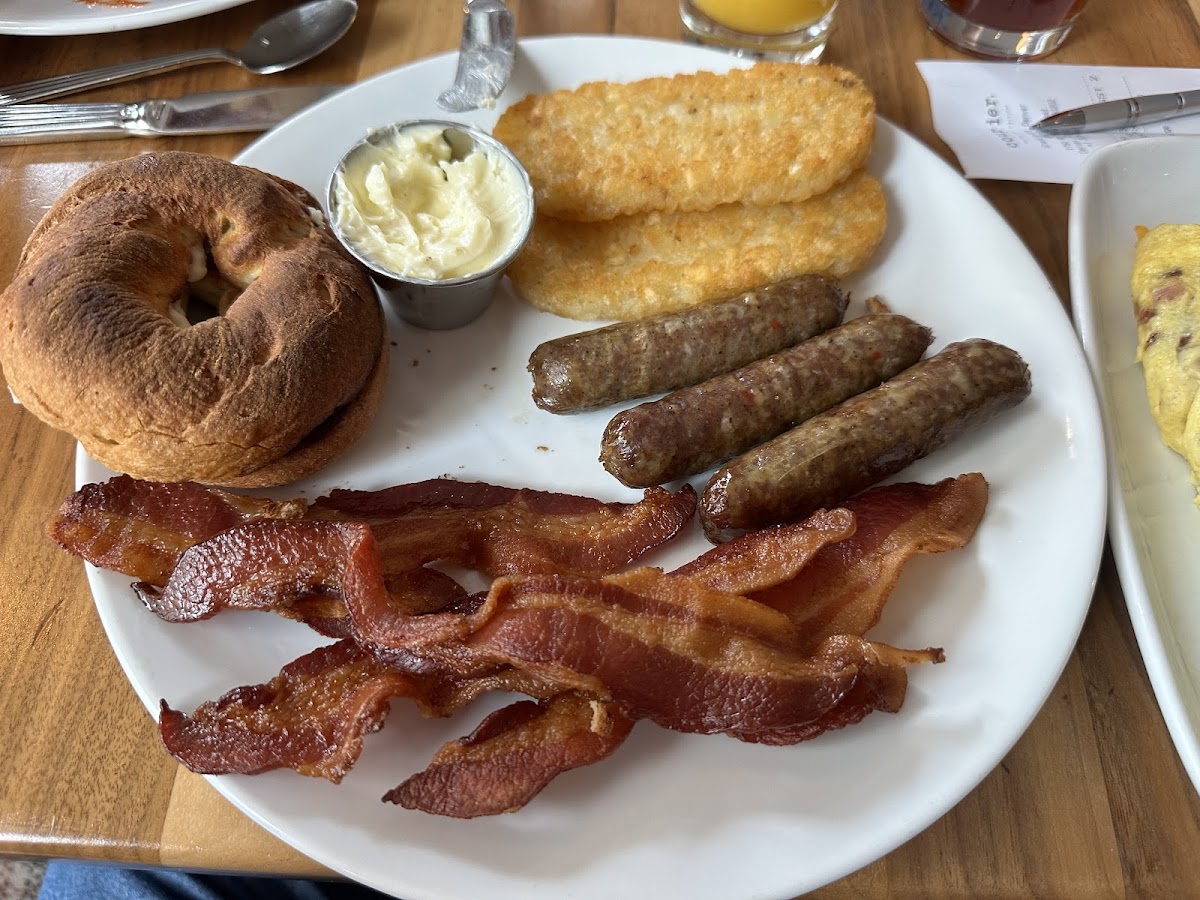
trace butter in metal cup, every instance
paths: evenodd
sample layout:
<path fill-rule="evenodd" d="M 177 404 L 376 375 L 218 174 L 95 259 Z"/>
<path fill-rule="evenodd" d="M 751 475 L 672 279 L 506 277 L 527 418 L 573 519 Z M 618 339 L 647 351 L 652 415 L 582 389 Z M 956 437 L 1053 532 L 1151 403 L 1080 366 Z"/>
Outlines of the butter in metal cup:
<path fill-rule="evenodd" d="M 481 130 L 454 122 L 438 120 L 413 120 L 373 130 L 345 154 L 330 179 L 327 198 L 330 225 L 345 248 L 369 270 L 383 298 L 393 306 L 400 317 L 411 324 L 430 329 L 458 328 L 476 319 L 488 307 L 505 269 L 525 244 L 534 220 L 533 190 L 523 166 L 507 148 Z M 368 172 L 361 185 L 348 185 L 346 174 L 358 155 L 380 147 L 388 150 L 388 141 L 398 145 L 405 132 L 435 148 L 441 159 L 431 162 L 439 169 L 415 169 L 417 180 L 463 176 L 455 186 L 461 192 L 464 178 L 478 174 L 480 164 L 503 180 L 513 196 L 501 196 L 501 201 L 512 203 L 516 211 L 513 223 L 492 221 L 481 208 L 467 211 L 483 217 L 466 225 L 483 230 L 484 239 L 491 240 L 493 227 L 511 230 L 490 262 L 485 257 L 478 271 L 464 271 L 447 277 L 430 270 L 429 257 L 422 257 L 415 267 L 420 274 L 391 267 L 378 257 L 391 257 L 393 248 L 402 262 L 418 248 L 424 248 L 419 227 L 435 227 L 440 224 L 428 211 L 396 210 L 397 221 L 383 223 L 400 231 L 392 236 L 404 246 L 394 248 L 384 245 L 383 229 L 370 223 L 370 212 L 383 209 L 384 201 L 392 201 L 391 185 L 381 173 Z M 452 170 L 453 165 L 466 160 L 475 166 L 470 172 Z M 471 266 L 470 262 L 448 266 L 450 270 Z M 418 167 L 430 160 L 404 160 Z M 352 193 L 356 187 L 364 198 L 361 202 Z M 343 205 L 354 204 L 348 212 Z"/>

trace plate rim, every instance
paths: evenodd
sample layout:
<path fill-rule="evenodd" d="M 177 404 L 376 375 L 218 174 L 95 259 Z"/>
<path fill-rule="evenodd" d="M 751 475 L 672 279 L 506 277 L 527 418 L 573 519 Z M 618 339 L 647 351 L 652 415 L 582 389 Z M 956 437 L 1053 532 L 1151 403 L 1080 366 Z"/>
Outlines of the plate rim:
<path fill-rule="evenodd" d="M 16 36 L 42 37 L 105 34 L 146 28 L 189 20 L 249 3 L 254 0 L 183 0 L 179 3 L 160 9 L 151 6 L 131 7 L 82 7 L 79 16 L 6 17 L 0 10 L 0 34 Z M 96 16 L 93 21 L 86 13 Z M 19 3 L 25 0 L 12 0 Z"/>

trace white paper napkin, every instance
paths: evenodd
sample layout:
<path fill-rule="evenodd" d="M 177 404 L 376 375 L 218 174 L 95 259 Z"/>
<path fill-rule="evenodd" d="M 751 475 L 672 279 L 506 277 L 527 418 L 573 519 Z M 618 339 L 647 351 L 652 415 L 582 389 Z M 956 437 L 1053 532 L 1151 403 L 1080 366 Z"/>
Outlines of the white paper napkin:
<path fill-rule="evenodd" d="M 1087 155 L 1102 146 L 1152 135 L 1175 134 L 1200 134 L 1200 115 L 1121 130 L 1063 137 L 1044 136 L 1030 130 L 1029 125 L 1057 112 L 1107 100 L 1200 88 L 1200 69 L 921 60 L 916 64 L 928 87 L 935 130 L 956 154 L 966 177 L 1073 184 Z"/>

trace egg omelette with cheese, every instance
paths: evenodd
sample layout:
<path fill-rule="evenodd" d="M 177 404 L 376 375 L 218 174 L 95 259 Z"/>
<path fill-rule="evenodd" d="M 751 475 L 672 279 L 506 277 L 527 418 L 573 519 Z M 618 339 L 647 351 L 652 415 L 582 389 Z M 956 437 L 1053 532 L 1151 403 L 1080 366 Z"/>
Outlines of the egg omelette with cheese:
<path fill-rule="evenodd" d="M 1200 489 L 1200 224 L 1165 224 L 1149 230 L 1139 229 L 1131 283 L 1138 334 L 1137 358 L 1143 367 L 1150 409 L 1166 446 L 1185 457 L 1191 469 L 1193 485 Z"/>

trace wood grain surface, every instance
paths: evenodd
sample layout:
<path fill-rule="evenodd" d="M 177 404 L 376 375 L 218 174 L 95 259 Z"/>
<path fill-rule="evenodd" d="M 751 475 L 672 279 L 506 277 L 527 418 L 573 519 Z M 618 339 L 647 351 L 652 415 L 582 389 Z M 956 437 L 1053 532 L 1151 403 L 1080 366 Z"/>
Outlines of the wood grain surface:
<path fill-rule="evenodd" d="M 270 837 L 200 779 L 178 767 L 158 746 L 154 724 L 127 683 L 98 622 L 80 563 L 57 550 L 45 535 L 44 525 L 73 484 L 74 443 L 11 404 L 0 403 L 0 805 L 0 853 L 69 857 L 247 872 L 322 874 L 321 867 Z M 987 779 L 941 820 L 887 856 L 815 894 L 823 898 L 1061 897 L 1200 897 L 1200 802 L 1179 763 L 1144 672 L 1111 556 L 1106 553 L 1083 636 L 1060 681 L 1027 733 Z M 350 83 L 458 44 L 459 0 L 360 0 L 360 16 L 346 39 L 320 58 L 296 70 L 264 79 L 228 65 L 203 66 L 93 93 L 89 99 L 126 99 L 275 84 Z M 859 71 L 876 93 L 879 111 L 957 165 L 932 128 L 927 92 L 913 63 L 920 58 L 962 58 L 926 31 L 914 0 L 842 0 L 825 60 Z M 144 30 L 82 37 L 0 37 L 0 85 L 199 46 L 239 46 L 255 25 L 293 0 L 257 0 L 216 15 Z M 1200 0 L 1093 0 L 1055 62 L 1171 66 L 1200 65 Z M 70 183 L 98 162 L 129 156 L 149 147 L 149 141 L 120 140 L 0 148 L 0 276 L 9 279 L 27 235 L 48 206 Z M 511 0 L 521 34 L 610 33 L 679 38 L 678 12 L 673 0 Z M 978 181 L 977 186 L 1021 236 L 1066 304 L 1068 186 Z M 250 141 L 248 136 L 156 140 L 154 148 L 195 150 L 231 158 Z"/>

